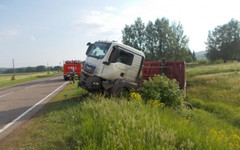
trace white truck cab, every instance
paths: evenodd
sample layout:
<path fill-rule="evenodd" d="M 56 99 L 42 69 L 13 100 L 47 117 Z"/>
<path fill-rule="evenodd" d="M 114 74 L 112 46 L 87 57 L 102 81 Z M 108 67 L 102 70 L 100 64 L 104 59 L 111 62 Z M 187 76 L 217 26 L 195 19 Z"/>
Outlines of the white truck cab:
<path fill-rule="evenodd" d="M 144 53 L 138 50 L 123 44 L 117 42 L 103 41 L 98 41 L 94 43 L 88 43 L 88 48 L 86 52 L 87 57 L 84 64 L 79 82 L 79 86 L 80 86 L 88 90 L 102 90 L 100 89 L 106 90 L 111 89 L 113 93 L 117 90 L 125 88 L 128 89 L 133 88 L 137 88 L 139 80 L 139 76 L 142 68 L 142 64 L 145 57 Z"/>

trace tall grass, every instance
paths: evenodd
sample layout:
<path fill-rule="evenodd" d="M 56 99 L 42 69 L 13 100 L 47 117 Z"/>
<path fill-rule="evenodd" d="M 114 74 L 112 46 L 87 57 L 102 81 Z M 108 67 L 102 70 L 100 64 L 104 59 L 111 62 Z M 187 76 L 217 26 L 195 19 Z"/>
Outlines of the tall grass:
<path fill-rule="evenodd" d="M 203 65 L 192 67 L 187 69 L 187 76 L 190 77 L 202 75 L 212 74 L 223 73 L 235 72 L 240 71 L 240 63 L 238 62 L 232 62 L 234 63 L 219 64 Z"/>
<path fill-rule="evenodd" d="M 202 71 L 202 74 L 195 76 L 188 76 L 188 82 L 187 80 L 189 86 L 187 90 L 187 100 L 196 108 L 204 110 L 210 113 L 216 117 L 224 121 L 229 124 L 239 128 L 240 124 L 238 124 L 240 121 L 239 113 L 240 114 L 240 86 L 240 72 L 224 72 L 212 74 L 205 73 L 205 75 L 203 70 L 218 70 L 225 69 L 225 71 L 230 69 L 232 70 L 236 70 L 240 68 L 240 63 L 226 63 L 228 64 L 214 65 L 210 66 L 212 67 L 206 66 L 201 66 L 201 68 L 190 68 L 187 73 L 193 74 L 194 70 Z"/>
<path fill-rule="evenodd" d="M 26 129 L 20 140 L 14 141 L 8 145 L 13 145 L 19 149 L 103 149 L 101 150 L 114 149 L 230 149 L 239 148 L 236 142 L 240 132 L 220 119 L 216 119 L 209 113 L 197 109 L 193 111 L 191 116 L 186 117 L 184 114 L 186 110 L 177 110 L 165 107 L 157 107 L 153 105 L 146 104 L 138 100 L 128 100 L 124 98 L 111 98 L 107 99 L 100 95 L 92 95 L 82 98 L 87 93 L 85 91 L 76 87 L 76 85 L 69 85 L 66 89 L 57 96 L 45 109 L 43 114 L 37 117 L 32 125 Z M 222 136 L 218 139 L 211 138 L 214 136 Z M 224 131 L 222 127 L 224 125 Z M 9 146 L 11 149 L 13 146 Z M 205 121 L 209 119 L 210 121 Z"/>
<path fill-rule="evenodd" d="M 18 140 L 10 142 L 9 146 L 3 148 L 15 149 L 114 149 L 201 149 L 209 149 L 220 150 L 231 149 L 240 149 L 240 111 L 239 94 L 240 86 L 239 72 L 230 72 L 224 73 L 220 73 L 210 74 L 206 73 L 201 75 L 189 76 L 188 81 L 187 100 L 194 106 L 194 110 L 189 110 L 185 108 L 177 109 L 172 109 L 168 107 L 156 107 L 155 105 L 142 103 L 140 99 L 132 101 L 133 97 L 139 97 L 134 95 L 128 100 L 124 98 L 106 98 L 100 95 L 92 95 L 86 96 L 86 91 L 79 88 L 74 84 L 67 86 L 67 88 L 54 98 L 52 102 L 44 109 L 44 113 L 36 118 L 31 126 L 28 127 Z M 217 68 L 229 68 L 230 66 L 236 69 L 239 64 L 220 64 L 224 66 L 214 66 Z M 195 69 L 201 72 L 198 68 L 190 68 L 188 72 L 194 72 Z M 208 70 L 208 66 L 204 66 L 201 70 Z"/>

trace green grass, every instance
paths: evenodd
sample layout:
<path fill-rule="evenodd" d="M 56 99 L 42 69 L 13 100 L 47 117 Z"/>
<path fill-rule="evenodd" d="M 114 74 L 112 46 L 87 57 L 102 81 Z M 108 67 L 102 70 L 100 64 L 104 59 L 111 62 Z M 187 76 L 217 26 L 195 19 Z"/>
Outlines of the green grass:
<path fill-rule="evenodd" d="M 1 88 L 14 85 L 29 81 L 34 80 L 45 77 L 46 77 L 52 76 L 60 73 L 55 72 L 51 72 L 48 74 L 47 72 L 43 72 L 41 73 L 33 73 L 17 74 L 15 76 L 15 80 L 11 80 L 12 78 L 12 74 L 0 74 L 0 88 Z"/>
<path fill-rule="evenodd" d="M 187 74 L 188 78 L 190 78 L 194 76 L 205 75 L 210 74 L 227 73 L 232 72 L 236 72 L 240 71 L 240 63 L 238 62 L 232 62 L 234 63 L 218 64 L 212 64 L 200 65 L 192 67 L 187 69 Z"/>
<path fill-rule="evenodd" d="M 232 149 L 239 148 L 239 128 L 233 126 L 225 121 L 215 117 L 212 113 L 199 109 L 192 111 L 186 109 L 176 110 L 168 108 L 157 107 L 137 101 L 129 101 L 124 98 L 111 98 L 107 99 L 100 95 L 96 95 L 84 96 L 88 93 L 72 84 L 54 98 L 45 108 L 40 116 L 36 117 L 32 125 L 27 128 L 21 136 L 21 139 L 9 142 L 5 148 L 32 149 L 92 149 L 103 149 L 101 150 L 114 149 L 218 149 Z"/>
<path fill-rule="evenodd" d="M 6 145 L 5 149 L 102 149 L 195 149 L 212 149 L 216 150 L 235 149 L 240 149 L 240 93 L 240 73 L 231 71 L 227 72 L 220 70 L 239 69 L 239 64 L 235 63 L 228 63 L 217 65 L 203 65 L 190 68 L 187 70 L 188 78 L 187 96 L 186 100 L 194 106 L 194 110 L 189 110 L 183 107 L 180 109 L 173 109 L 166 107 L 157 107 L 149 104 L 145 104 L 138 100 L 134 101 L 123 98 L 111 98 L 107 99 L 100 95 L 90 95 L 86 96 L 86 92 L 75 84 L 69 85 L 59 94 L 44 108 L 43 113 L 35 118 L 33 122 L 21 135 L 19 139 L 11 141 Z M 212 70 L 219 70 L 219 72 L 209 73 Z M 195 71 L 200 73 L 197 75 L 192 75 Z"/>
<path fill-rule="evenodd" d="M 194 107 L 200 109 L 204 110 L 213 114 L 217 117 L 223 120 L 232 125 L 240 127 L 240 124 L 236 123 L 240 121 L 240 116 L 239 118 L 240 110 L 240 76 L 240 72 L 230 72 L 224 73 L 217 73 L 209 75 L 208 73 L 191 77 L 188 78 L 188 84 L 189 86 L 187 90 L 187 101 L 193 104 Z M 239 64 L 233 63 L 234 64 L 230 64 L 213 65 L 217 68 L 229 68 L 236 69 L 240 67 Z M 201 69 L 206 70 L 210 67 L 206 66 Z M 190 73 L 198 68 L 191 70 L 189 70 Z"/>
<path fill-rule="evenodd" d="M 194 107 L 199 109 L 210 114 L 216 118 L 213 119 L 204 119 L 209 122 L 213 122 L 213 120 L 221 120 L 225 125 L 220 124 L 219 130 L 220 128 L 224 129 L 226 126 L 236 128 L 239 132 L 240 124 L 240 91 L 240 72 L 235 70 L 240 70 L 240 63 L 231 63 L 215 65 L 207 65 L 199 67 L 193 68 L 188 69 L 187 73 L 188 75 L 188 83 L 189 87 L 187 89 L 187 96 L 186 100 L 191 103 Z M 209 74 L 212 70 L 213 74 Z M 196 73 L 197 75 L 192 76 Z M 240 144 L 240 138 L 239 141 Z"/>

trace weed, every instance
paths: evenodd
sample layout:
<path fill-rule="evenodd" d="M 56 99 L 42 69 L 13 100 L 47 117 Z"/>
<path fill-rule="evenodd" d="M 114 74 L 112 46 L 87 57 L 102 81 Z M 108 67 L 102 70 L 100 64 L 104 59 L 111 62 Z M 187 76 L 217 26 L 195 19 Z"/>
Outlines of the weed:
<path fill-rule="evenodd" d="M 142 96 L 145 101 L 152 100 L 157 100 L 161 103 L 163 103 L 167 106 L 172 107 L 178 107 L 182 104 L 183 98 L 183 92 L 179 89 L 179 85 L 177 84 L 176 80 L 172 80 L 164 76 L 157 75 L 151 79 L 148 80 L 150 81 L 145 81 L 144 84 L 143 88 L 141 89 L 142 93 Z"/>
<path fill-rule="evenodd" d="M 240 115 L 239 114 L 233 118 L 233 125 L 240 128 Z"/>

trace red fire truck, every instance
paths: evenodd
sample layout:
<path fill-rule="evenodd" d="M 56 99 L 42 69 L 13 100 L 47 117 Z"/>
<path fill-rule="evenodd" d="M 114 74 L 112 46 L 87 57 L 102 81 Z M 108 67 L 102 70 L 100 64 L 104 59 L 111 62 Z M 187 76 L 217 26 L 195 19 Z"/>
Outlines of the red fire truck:
<path fill-rule="evenodd" d="M 69 80 L 70 76 L 70 73 L 73 72 L 75 73 L 75 77 L 78 78 L 79 78 L 79 77 L 81 73 L 82 68 L 82 64 L 80 60 L 73 60 L 69 61 L 65 61 L 63 67 L 63 76 L 65 80 Z"/>

